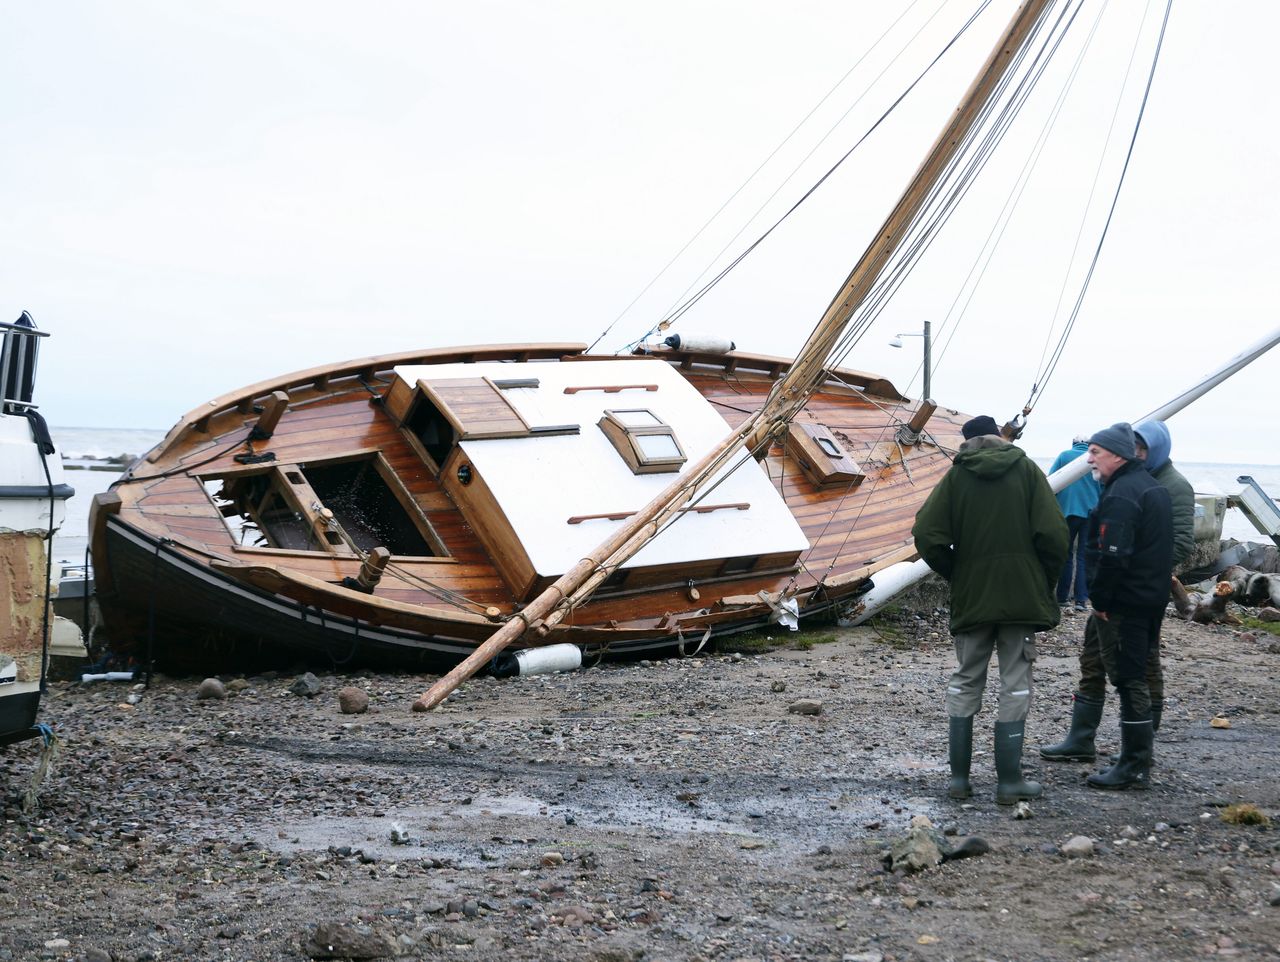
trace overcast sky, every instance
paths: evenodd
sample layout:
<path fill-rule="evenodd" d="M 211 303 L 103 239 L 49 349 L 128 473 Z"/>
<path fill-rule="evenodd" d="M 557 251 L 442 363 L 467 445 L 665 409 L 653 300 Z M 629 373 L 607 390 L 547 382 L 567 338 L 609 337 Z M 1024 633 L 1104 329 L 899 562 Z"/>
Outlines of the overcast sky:
<path fill-rule="evenodd" d="M 165 428 L 195 405 L 247 383 L 331 361 L 413 348 L 512 341 L 591 340 L 622 315 L 599 349 L 614 351 L 648 330 L 726 247 L 736 254 L 848 149 L 978 6 L 977 0 L 842 2 L 510 2 L 345 4 L 306 2 L 7 4 L 0 36 L 5 230 L 0 238 L 4 320 L 27 308 L 54 337 L 45 344 L 37 401 L 53 425 Z M 1076 433 L 1147 412 L 1279 324 L 1274 51 L 1279 15 L 1273 3 L 1176 4 L 1143 128 L 1102 260 L 1064 356 L 1022 442 L 1033 455 L 1053 455 Z M 1063 318 L 1098 235 L 1137 109 L 1163 4 L 1091 4 L 989 170 L 846 365 L 883 374 L 913 396 L 919 392 L 920 338 L 895 351 L 888 339 L 931 319 L 938 337 L 932 395 L 945 406 L 1006 419 L 1020 408 Z M 838 174 L 673 330 L 728 335 L 744 350 L 790 356 L 801 344 L 901 190 L 1016 3 L 995 0 L 990 12 Z M 1175 459 L 1278 463 L 1273 417 L 1280 349 L 1171 421 Z M 1097 15 L 1099 28 L 1033 175 L 973 298 L 964 283 Z M 731 204 L 629 311 L 623 312 L 730 197 Z M 1071 255 L 1084 217 L 1083 254 Z"/>

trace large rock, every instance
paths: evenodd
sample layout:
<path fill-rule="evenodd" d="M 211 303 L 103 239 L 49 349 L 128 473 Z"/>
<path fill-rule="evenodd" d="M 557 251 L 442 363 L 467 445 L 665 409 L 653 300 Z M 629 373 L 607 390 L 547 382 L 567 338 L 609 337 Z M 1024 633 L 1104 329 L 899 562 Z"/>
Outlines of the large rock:
<path fill-rule="evenodd" d="M 223 683 L 217 678 L 210 677 L 203 680 L 198 689 L 196 698 L 199 700 L 221 700 L 226 699 L 227 693 Z"/>
<path fill-rule="evenodd" d="M 338 693 L 339 709 L 344 714 L 359 714 L 367 711 L 370 703 L 369 695 L 362 689 L 352 686 L 341 688 Z"/>
<path fill-rule="evenodd" d="M 805 698 L 801 698 L 788 705 L 787 711 L 795 714 L 816 716 L 821 714 L 823 709 L 823 702 L 817 699 Z"/>
<path fill-rule="evenodd" d="M 307 671 L 290 686 L 290 692 L 303 697 L 312 698 L 319 694 L 322 689 L 321 683 L 313 673 Z"/>
<path fill-rule="evenodd" d="M 1094 854 L 1095 848 L 1093 840 L 1084 836 L 1076 835 L 1061 846 L 1061 852 L 1068 858 L 1083 858 L 1090 857 Z"/>
<path fill-rule="evenodd" d="M 940 864 L 943 860 L 943 856 L 933 832 L 927 827 L 917 826 L 910 829 L 905 836 L 893 841 L 886 864 L 892 870 L 902 869 L 908 873 L 914 873 Z"/>
<path fill-rule="evenodd" d="M 311 959 L 373 959 L 397 955 L 398 950 L 395 940 L 386 932 L 367 925 L 327 922 L 318 924 L 302 938 L 302 951 Z"/>

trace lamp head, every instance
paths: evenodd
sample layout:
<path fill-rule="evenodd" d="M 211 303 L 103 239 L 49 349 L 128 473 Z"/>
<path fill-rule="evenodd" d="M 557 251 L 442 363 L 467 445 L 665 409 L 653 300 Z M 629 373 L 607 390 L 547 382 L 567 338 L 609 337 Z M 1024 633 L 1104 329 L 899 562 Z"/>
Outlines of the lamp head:
<path fill-rule="evenodd" d="M 889 346 L 896 348 L 903 348 L 903 343 L 900 335 L 897 335 L 889 341 Z"/>

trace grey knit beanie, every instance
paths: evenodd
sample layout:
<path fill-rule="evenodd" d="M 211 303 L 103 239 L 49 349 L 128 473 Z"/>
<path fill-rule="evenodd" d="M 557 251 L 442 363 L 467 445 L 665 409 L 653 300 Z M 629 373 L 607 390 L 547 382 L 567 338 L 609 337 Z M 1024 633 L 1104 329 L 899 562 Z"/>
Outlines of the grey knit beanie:
<path fill-rule="evenodd" d="M 1118 422 L 1095 433 L 1088 439 L 1091 445 L 1095 444 L 1104 449 L 1128 461 L 1135 460 L 1137 456 L 1132 426 L 1126 422 Z"/>

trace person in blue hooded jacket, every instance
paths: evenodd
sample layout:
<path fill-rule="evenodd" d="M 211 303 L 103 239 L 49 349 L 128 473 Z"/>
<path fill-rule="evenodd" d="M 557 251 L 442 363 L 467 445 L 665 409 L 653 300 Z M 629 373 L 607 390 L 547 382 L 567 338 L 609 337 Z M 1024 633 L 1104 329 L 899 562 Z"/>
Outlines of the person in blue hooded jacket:
<path fill-rule="evenodd" d="M 1058 492 L 1056 497 L 1068 524 L 1069 540 L 1068 556 L 1058 581 L 1056 595 L 1058 605 L 1070 604 L 1074 579 L 1074 598 L 1076 611 L 1087 611 L 1088 593 L 1085 566 L 1085 539 L 1089 515 L 1097 504 L 1100 496 L 1101 486 L 1091 475 L 1087 474 Z M 1051 474 L 1085 454 L 1088 447 L 1088 436 L 1078 434 L 1073 440 L 1071 448 L 1060 453 L 1054 461 L 1049 472 Z"/>
<path fill-rule="evenodd" d="M 1171 437 L 1166 425 L 1161 421 L 1149 420 L 1138 424 L 1134 429 L 1136 454 L 1147 471 L 1169 493 L 1172 513 L 1174 553 L 1173 567 L 1176 572 L 1191 555 L 1195 543 L 1194 534 L 1195 500 L 1193 487 L 1171 462 Z M 1160 730 L 1164 704 L 1164 680 L 1159 637 L 1154 642 L 1147 661 L 1147 680 L 1151 701 L 1151 714 L 1154 733 Z"/>

